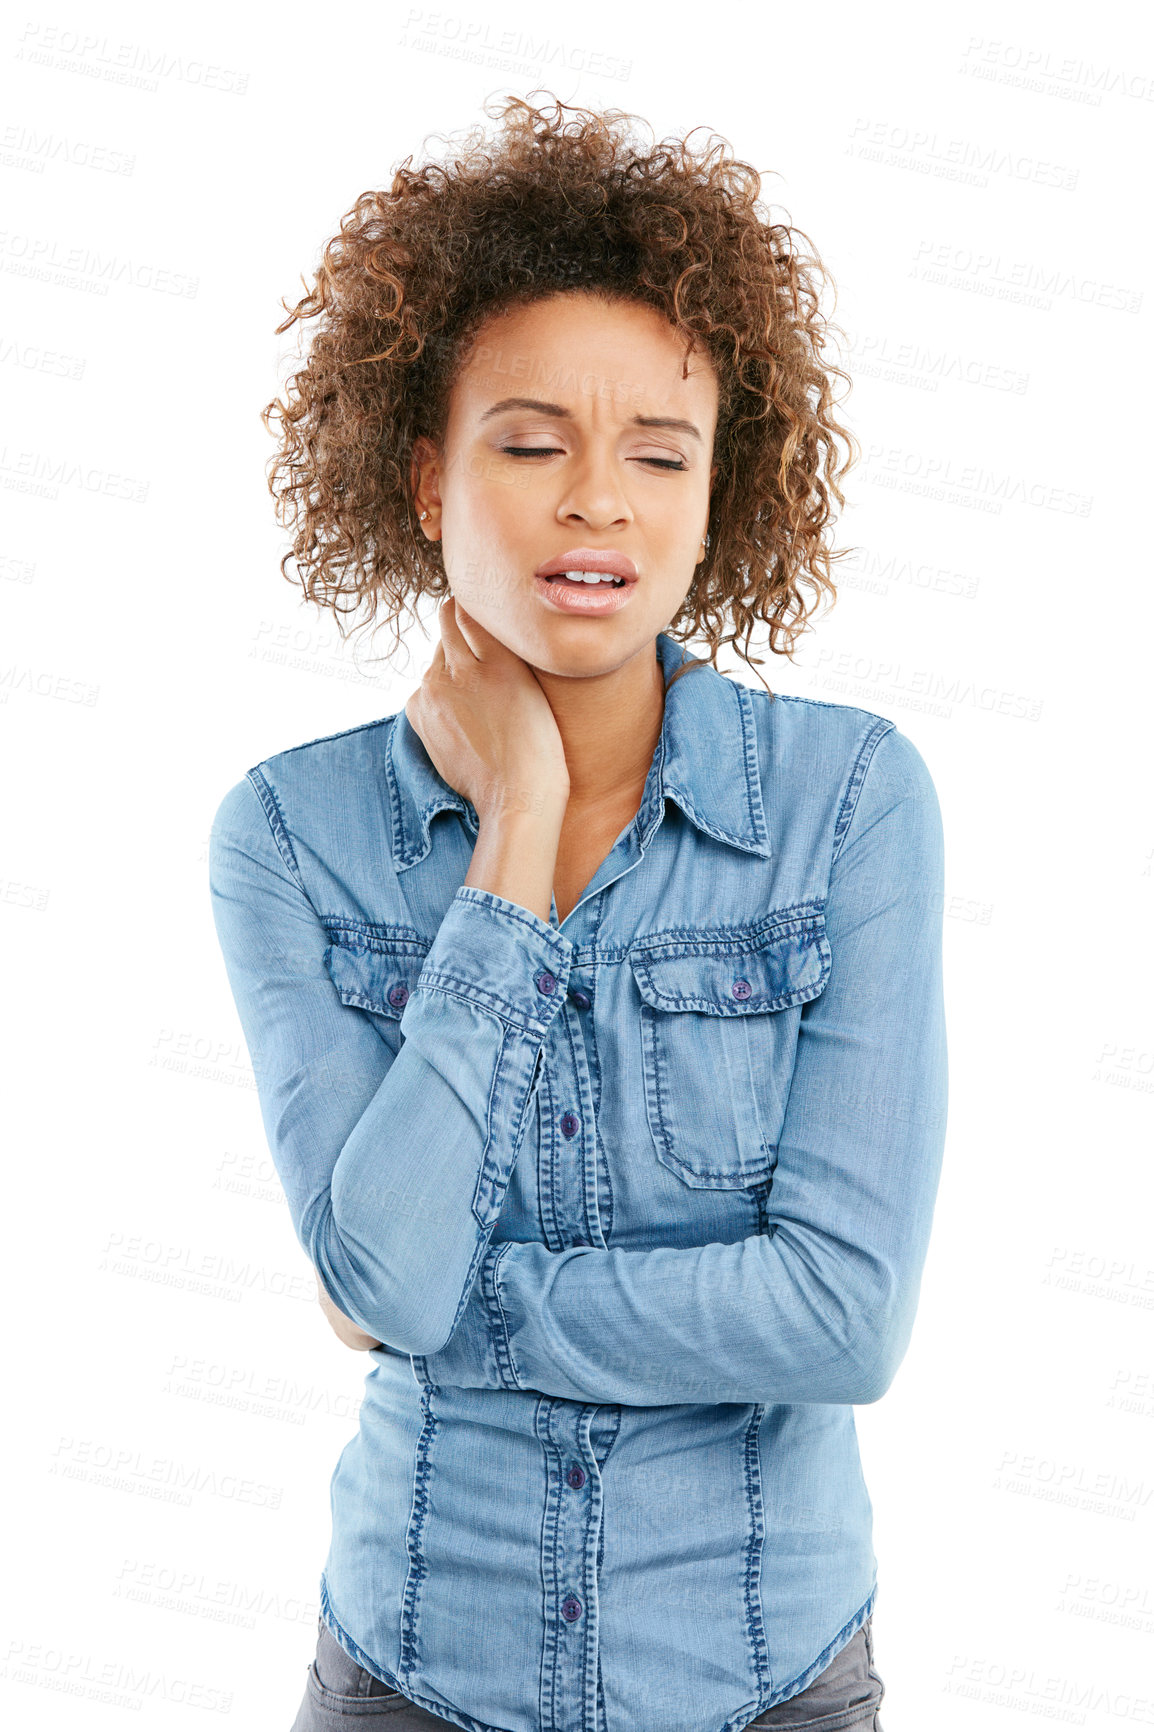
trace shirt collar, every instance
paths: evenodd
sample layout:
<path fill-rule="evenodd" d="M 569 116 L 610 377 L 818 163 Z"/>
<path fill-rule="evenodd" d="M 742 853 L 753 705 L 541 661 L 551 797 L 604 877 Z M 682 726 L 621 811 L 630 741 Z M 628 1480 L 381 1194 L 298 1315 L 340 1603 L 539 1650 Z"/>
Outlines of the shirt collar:
<path fill-rule="evenodd" d="M 695 671 L 683 675 L 667 690 L 662 728 L 636 818 L 643 847 L 662 819 L 665 798 L 672 798 L 698 830 L 722 842 L 765 858 L 772 857 L 762 798 L 752 690 L 717 672 L 709 663 L 685 655 L 683 646 L 661 632 L 655 642 L 666 685 L 683 660 L 696 664 Z M 384 769 L 389 793 L 392 856 L 398 870 L 420 863 L 431 847 L 430 819 L 442 810 L 460 811 L 475 834 L 479 825 L 473 805 L 441 778 L 402 708 L 389 731 Z"/>

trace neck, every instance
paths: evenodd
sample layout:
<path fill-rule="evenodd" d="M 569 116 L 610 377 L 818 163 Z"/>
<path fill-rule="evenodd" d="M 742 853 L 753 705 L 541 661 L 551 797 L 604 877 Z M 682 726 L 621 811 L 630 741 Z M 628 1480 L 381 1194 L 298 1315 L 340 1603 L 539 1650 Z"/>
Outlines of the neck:
<path fill-rule="evenodd" d="M 635 796 L 638 801 L 660 736 L 664 713 L 664 686 L 662 666 L 652 642 L 623 665 L 607 674 L 574 678 L 534 670 L 548 700 L 562 739 L 570 780 L 569 808 L 584 812 Z"/>

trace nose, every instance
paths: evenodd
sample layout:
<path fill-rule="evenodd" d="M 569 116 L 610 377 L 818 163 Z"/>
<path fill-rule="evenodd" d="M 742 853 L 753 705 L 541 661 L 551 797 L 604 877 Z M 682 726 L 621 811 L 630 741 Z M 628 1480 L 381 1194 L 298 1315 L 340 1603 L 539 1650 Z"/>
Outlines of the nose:
<path fill-rule="evenodd" d="M 608 438 L 602 440 L 594 436 L 587 439 L 583 450 L 567 468 L 563 495 L 558 504 L 558 519 L 571 524 L 581 523 L 596 531 L 623 526 L 631 522 L 633 517 L 623 485 L 618 462 Z"/>

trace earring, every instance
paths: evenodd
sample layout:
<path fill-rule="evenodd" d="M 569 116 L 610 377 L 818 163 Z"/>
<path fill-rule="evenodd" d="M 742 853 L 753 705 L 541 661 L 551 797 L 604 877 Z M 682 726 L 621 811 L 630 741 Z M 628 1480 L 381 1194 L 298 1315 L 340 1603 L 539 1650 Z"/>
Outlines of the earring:
<path fill-rule="evenodd" d="M 428 511 L 422 511 L 420 514 L 420 520 L 425 521 L 429 515 Z"/>

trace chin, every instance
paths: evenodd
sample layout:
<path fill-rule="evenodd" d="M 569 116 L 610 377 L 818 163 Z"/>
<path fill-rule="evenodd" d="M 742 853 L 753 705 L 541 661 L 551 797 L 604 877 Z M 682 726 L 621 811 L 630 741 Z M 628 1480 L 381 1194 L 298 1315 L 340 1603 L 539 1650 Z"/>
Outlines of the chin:
<path fill-rule="evenodd" d="M 561 619 L 524 648 L 510 645 L 535 671 L 558 677 L 594 677 L 614 672 L 640 653 L 652 647 L 660 627 L 638 631 L 637 621 L 630 621 L 628 630 L 615 622 Z"/>

